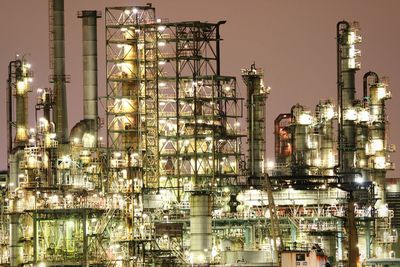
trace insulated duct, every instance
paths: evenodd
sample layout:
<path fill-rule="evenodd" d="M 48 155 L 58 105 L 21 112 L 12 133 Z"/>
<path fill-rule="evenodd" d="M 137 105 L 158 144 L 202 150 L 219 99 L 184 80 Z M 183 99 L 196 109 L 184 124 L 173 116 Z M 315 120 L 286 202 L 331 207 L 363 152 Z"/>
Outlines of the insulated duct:
<path fill-rule="evenodd" d="M 51 50 L 52 56 L 52 61 L 53 75 L 51 80 L 54 84 L 55 104 L 53 111 L 53 117 L 56 127 L 57 140 L 61 143 L 66 143 L 68 140 L 68 116 L 67 105 L 66 86 L 65 63 L 64 20 L 64 0 L 50 0 L 52 6 L 50 20 L 51 25 L 50 30 L 53 37 Z"/>

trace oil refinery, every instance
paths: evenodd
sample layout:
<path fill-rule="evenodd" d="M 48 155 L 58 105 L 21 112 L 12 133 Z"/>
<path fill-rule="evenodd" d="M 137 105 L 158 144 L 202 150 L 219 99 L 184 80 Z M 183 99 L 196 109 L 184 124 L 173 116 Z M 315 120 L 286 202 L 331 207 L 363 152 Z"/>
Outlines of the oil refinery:
<path fill-rule="evenodd" d="M 388 122 L 385 105 L 391 97 L 387 78 L 373 71 L 356 75 L 360 67 L 360 44 L 362 40 L 358 22 L 339 21 L 336 28 L 337 76 L 337 98 L 318 100 L 314 110 L 300 104 L 294 104 L 290 111 L 277 115 L 274 124 L 275 147 L 266 147 L 266 119 L 271 88 L 264 84 L 264 71 L 253 64 L 244 61 L 240 76 L 246 88 L 239 89 L 237 77 L 224 75 L 221 66 L 221 45 L 224 21 L 213 22 L 191 21 L 174 22 L 156 17 L 155 7 L 150 4 L 139 6 L 106 7 L 104 11 L 81 10 L 76 17 L 82 21 L 83 103 L 82 119 L 72 127 L 68 128 L 67 89 L 70 78 L 65 71 L 65 45 L 64 0 L 49 0 L 51 88 L 31 88 L 34 71 L 28 56 L 17 56 L 8 63 L 7 98 L 3 104 L 7 106 L 7 139 L 8 167 L 0 197 L 0 266 L 113 266 L 117 267 L 174 266 L 309 266 L 313 267 L 400 266 L 400 256 L 395 253 L 394 244 L 399 243 L 393 208 L 388 204 L 387 171 L 395 168 L 389 156 L 396 148 L 388 141 Z M 97 26 L 100 22 L 105 24 L 105 56 L 98 56 Z M 98 77 L 98 63 L 101 59 L 106 64 L 106 77 Z M 363 80 L 362 99 L 356 96 L 356 80 Z M 106 95 L 98 95 L 99 81 L 106 81 Z M 267 161 L 266 149 L 275 152 L 275 161 Z M 37 100 L 33 110 L 28 109 L 28 98 Z M 28 116 L 34 116 L 35 124 L 29 125 Z"/>

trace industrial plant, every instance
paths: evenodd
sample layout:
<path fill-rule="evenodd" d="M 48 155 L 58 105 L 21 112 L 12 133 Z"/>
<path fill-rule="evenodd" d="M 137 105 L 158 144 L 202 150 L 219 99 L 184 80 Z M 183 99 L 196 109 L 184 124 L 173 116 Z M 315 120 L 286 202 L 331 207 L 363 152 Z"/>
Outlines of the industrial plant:
<path fill-rule="evenodd" d="M 225 21 L 211 22 L 191 21 L 175 22 L 157 18 L 155 8 L 150 4 L 142 6 L 107 7 L 104 12 L 93 10 L 81 10 L 76 17 L 82 21 L 83 109 L 82 119 L 68 129 L 67 89 L 69 78 L 65 70 L 64 0 L 50 0 L 50 88 L 32 88 L 33 68 L 27 56 L 10 56 L 7 85 L 8 167 L 5 184 L 0 195 L 0 266 L 113 266 L 117 267 L 174 266 L 309 266 L 313 267 L 400 266 L 400 260 L 393 247 L 398 241 L 398 232 L 393 223 L 394 211 L 387 205 L 386 172 L 394 168 L 389 156 L 394 150 L 387 137 L 388 127 L 385 104 L 391 97 L 386 78 L 372 71 L 356 75 L 360 67 L 358 44 L 362 41 L 358 22 L 340 21 L 332 35 L 337 41 L 337 84 L 336 99 L 316 100 L 315 110 L 297 103 L 289 110 L 277 116 L 274 125 L 275 147 L 265 147 L 267 104 L 271 88 L 264 84 L 264 72 L 254 63 L 244 61 L 240 77 L 246 86 L 240 92 L 237 77 L 225 76 L 221 67 L 221 34 Z M 97 57 L 97 26 L 105 22 L 106 56 Z M 98 77 L 98 60 L 106 61 L 106 77 Z M 363 81 L 362 97 L 357 99 L 355 87 L 357 79 Z M 106 95 L 98 95 L 98 81 L 106 81 Z M 275 161 L 266 161 L 266 150 L 275 151 Z M 28 109 L 28 98 L 37 99 L 33 110 Z M 28 115 L 35 117 L 35 125 L 28 125 Z"/>

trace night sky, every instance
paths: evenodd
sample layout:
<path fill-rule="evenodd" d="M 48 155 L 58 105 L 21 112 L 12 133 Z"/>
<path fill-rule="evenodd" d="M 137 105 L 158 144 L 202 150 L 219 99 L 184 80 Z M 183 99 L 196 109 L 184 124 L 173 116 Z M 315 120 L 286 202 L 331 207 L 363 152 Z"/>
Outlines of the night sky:
<path fill-rule="evenodd" d="M 269 159 L 273 159 L 273 120 L 280 113 L 289 112 L 292 105 L 299 103 L 313 110 L 320 99 L 333 99 L 336 103 L 336 24 L 339 20 L 360 21 L 363 42 L 360 46 L 362 68 L 357 73 L 357 99 L 362 97 L 362 75 L 369 70 L 377 72 L 381 76 L 389 76 L 393 98 L 387 102 L 387 113 L 390 121 L 389 144 L 400 144 L 400 128 L 397 115 L 400 110 L 399 97 L 400 77 L 397 73 L 400 69 L 400 0 L 340 0 L 330 1 L 312 0 L 292 1 L 288 0 L 230 1 L 203 0 L 199 1 L 185 0 L 134 1 L 78 0 L 65 0 L 66 48 L 66 74 L 71 75 L 71 83 L 67 85 L 69 126 L 71 129 L 82 117 L 82 47 L 81 20 L 77 18 L 77 12 L 81 10 L 97 9 L 104 13 L 105 6 L 143 5 L 151 1 L 156 8 L 157 18 L 167 18 L 171 21 L 198 20 L 213 22 L 227 19 L 227 24 L 222 26 L 221 33 L 223 40 L 221 48 L 222 74 L 237 76 L 243 97 L 245 88 L 240 77 L 240 69 L 249 66 L 254 62 L 265 71 L 265 83 L 272 88 L 267 104 L 267 153 Z M 6 93 L 7 66 L 17 53 L 27 55 L 34 72 L 33 91 L 30 95 L 30 120 L 33 126 L 35 94 L 37 87 L 49 87 L 48 78 L 50 74 L 49 65 L 48 0 L 1 0 L 0 9 L 0 31 L 2 41 L 0 47 L 1 116 L 0 139 L 0 169 L 6 169 Z M 99 55 L 99 95 L 104 95 L 105 85 L 105 46 L 104 19 L 99 21 L 98 43 Z M 399 167 L 396 171 L 389 173 L 388 177 L 399 177 L 400 172 L 400 153 L 393 153 L 392 159 Z M 104 110 L 99 106 L 100 116 L 104 118 Z"/>

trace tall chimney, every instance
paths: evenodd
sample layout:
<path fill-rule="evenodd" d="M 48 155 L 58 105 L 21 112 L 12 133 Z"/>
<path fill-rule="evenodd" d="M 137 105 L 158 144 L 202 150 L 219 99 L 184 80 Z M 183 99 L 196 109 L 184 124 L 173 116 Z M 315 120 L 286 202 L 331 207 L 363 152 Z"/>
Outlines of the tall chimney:
<path fill-rule="evenodd" d="M 54 84 L 55 102 L 55 106 L 53 110 L 53 118 L 56 128 L 57 140 L 62 143 L 68 142 L 68 114 L 67 109 L 66 86 L 65 64 L 64 23 L 64 0 L 51 0 L 52 9 L 49 9 L 54 13 L 50 16 L 51 24 L 51 29 L 50 29 L 53 39 L 51 50 L 52 54 L 52 63 L 53 75 L 51 80 Z"/>
<path fill-rule="evenodd" d="M 101 13 L 95 10 L 85 10 L 78 13 L 78 18 L 82 18 L 83 46 L 83 102 L 84 120 L 88 122 L 90 126 L 90 133 L 94 135 L 97 142 L 98 116 L 98 76 L 97 69 L 98 71 L 97 58 L 97 18 L 101 18 Z"/>

